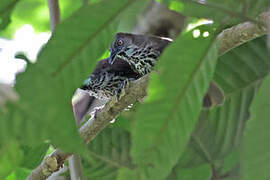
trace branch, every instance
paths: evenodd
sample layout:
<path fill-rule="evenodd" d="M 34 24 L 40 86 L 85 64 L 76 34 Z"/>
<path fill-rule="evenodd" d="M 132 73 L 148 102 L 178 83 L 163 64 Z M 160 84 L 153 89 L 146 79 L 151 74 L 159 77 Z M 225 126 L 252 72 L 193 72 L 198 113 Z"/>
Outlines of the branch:
<path fill-rule="evenodd" d="M 130 82 L 130 87 L 126 90 L 125 95 L 119 100 L 121 101 L 117 101 L 113 99 L 108 102 L 96 115 L 95 118 L 91 119 L 84 124 L 80 129 L 80 134 L 82 137 L 85 143 L 89 143 L 95 136 L 109 124 L 111 120 L 116 119 L 119 114 L 122 111 L 128 106 L 135 103 L 137 99 L 143 99 L 147 94 L 147 92 L 146 92 L 149 79 L 149 76 L 147 75 L 133 82 Z"/>
<path fill-rule="evenodd" d="M 245 22 L 234 26 L 223 31 L 218 35 L 217 39 L 219 43 L 219 56 L 223 55 L 224 54 L 234 48 L 241 45 L 242 44 L 259 37 L 266 34 L 267 32 L 267 20 L 269 20 L 270 16 L 270 10 L 269 12 L 265 12 L 259 15 L 257 19 L 260 23 L 261 24 L 257 24 L 253 22 Z"/>
<path fill-rule="evenodd" d="M 46 157 L 38 167 L 32 171 L 32 172 L 27 178 L 27 180 L 47 180 L 45 179 L 52 175 L 52 173 L 58 171 L 63 165 L 67 158 L 68 159 L 72 154 L 70 153 L 64 153 L 64 152 L 60 150 L 56 150 L 56 151 L 51 154 L 51 155 Z"/>
<path fill-rule="evenodd" d="M 83 180 L 83 171 L 82 171 L 83 169 L 81 161 L 81 157 L 79 155 L 73 154 L 69 159 L 69 163 L 70 175 L 70 179 L 73 180 Z"/>
<path fill-rule="evenodd" d="M 83 139 L 85 143 L 89 143 L 95 136 L 109 124 L 111 120 L 116 118 L 119 114 L 122 111 L 129 105 L 135 103 L 137 99 L 141 99 L 147 95 L 146 91 L 149 79 L 149 76 L 145 76 L 133 82 L 130 82 L 129 87 L 126 91 L 124 96 L 118 101 L 116 101 L 113 99 L 106 104 L 103 109 L 97 112 L 96 116 L 85 123 L 80 129 L 80 134 Z M 65 153 L 58 149 L 52 154 L 44 159 L 42 163 L 35 169 L 27 179 L 28 180 L 44 180 L 48 177 L 54 172 L 58 171 L 63 165 L 66 159 L 67 159 L 73 154 L 69 153 Z"/>
<path fill-rule="evenodd" d="M 95 117 L 89 120 L 80 128 L 79 132 L 85 143 L 89 143 L 95 136 L 109 124 L 111 120 L 116 118 L 127 106 L 136 102 L 136 100 L 141 99 L 145 97 L 149 79 L 149 76 L 145 76 L 135 81 L 130 82 L 129 86 L 126 90 L 125 94 L 119 101 L 115 101 L 115 99 L 110 100 L 96 115 Z M 225 30 L 218 35 L 217 39 L 219 43 L 219 54 L 220 56 L 224 54 L 230 50 L 246 42 L 263 35 L 266 34 L 266 28 L 254 23 L 250 22 L 245 22 Z M 43 160 L 42 164 L 34 170 L 27 180 L 44 180 L 48 177 L 54 172 L 56 172 L 59 168 L 63 166 L 64 161 L 72 155 L 71 153 L 65 153 L 60 150 L 56 150 L 53 154 Z M 269 18 L 270 14 L 269 12 L 260 14 L 258 19 L 264 23 L 267 17 Z"/>
<path fill-rule="evenodd" d="M 58 0 L 48 0 L 49 9 L 50 13 L 50 19 L 51 31 L 53 32 L 56 26 L 60 21 L 60 13 Z"/>

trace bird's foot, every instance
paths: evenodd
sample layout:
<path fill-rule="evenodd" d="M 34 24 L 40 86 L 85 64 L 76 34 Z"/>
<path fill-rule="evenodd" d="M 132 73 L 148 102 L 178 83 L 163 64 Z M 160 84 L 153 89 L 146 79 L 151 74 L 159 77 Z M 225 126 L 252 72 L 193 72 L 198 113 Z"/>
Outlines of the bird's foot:
<path fill-rule="evenodd" d="M 125 95 L 126 91 L 126 90 L 129 86 L 129 80 L 127 79 L 123 81 L 119 86 L 116 91 L 116 93 L 117 101 L 118 101 Z"/>
<path fill-rule="evenodd" d="M 97 115 L 101 110 L 101 108 L 102 110 L 105 105 L 102 106 L 97 107 L 96 106 L 92 112 L 91 111 L 91 116 L 95 119 L 96 119 Z"/>

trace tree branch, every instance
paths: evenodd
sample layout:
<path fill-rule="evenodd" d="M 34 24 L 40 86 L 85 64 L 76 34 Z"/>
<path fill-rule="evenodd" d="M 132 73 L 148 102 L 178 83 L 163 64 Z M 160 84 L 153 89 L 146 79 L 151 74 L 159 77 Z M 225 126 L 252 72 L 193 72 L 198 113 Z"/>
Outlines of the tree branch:
<path fill-rule="evenodd" d="M 145 76 L 133 82 L 130 82 L 129 89 L 128 87 L 125 94 L 118 102 L 114 99 L 110 100 L 96 115 L 95 117 L 87 121 L 80 129 L 80 134 L 83 139 L 85 143 L 89 143 L 95 136 L 109 124 L 111 120 L 116 118 L 127 106 L 136 102 L 136 100 L 141 99 L 145 97 L 149 79 L 149 76 Z M 219 54 L 220 56 L 224 54 L 230 50 L 246 42 L 263 35 L 266 34 L 266 27 L 250 22 L 245 22 L 225 30 L 218 35 L 217 39 L 219 43 Z M 38 166 L 26 180 L 44 180 L 59 169 L 63 164 L 65 160 L 71 156 L 71 153 L 65 153 L 60 150 L 56 150 L 53 154 L 45 158 L 39 167 Z M 270 12 L 266 12 L 268 13 L 263 13 L 259 16 L 258 20 L 265 24 L 266 20 L 270 16 Z"/>
<path fill-rule="evenodd" d="M 73 180 L 83 180 L 83 173 L 82 169 L 83 170 L 81 161 L 81 157 L 79 155 L 73 154 L 72 157 L 69 158 L 69 163 L 70 175 L 70 179 Z"/>
<path fill-rule="evenodd" d="M 60 21 L 60 12 L 58 0 L 48 0 L 49 9 L 50 13 L 50 19 L 51 31 L 53 32 L 56 26 Z"/>
<path fill-rule="evenodd" d="M 259 15 L 257 19 L 260 24 L 257 24 L 253 22 L 245 22 L 234 26 L 223 31 L 218 35 L 217 39 L 219 43 L 219 56 L 223 55 L 224 54 L 234 48 L 241 45 L 242 44 L 259 37 L 266 34 L 267 32 L 267 21 L 270 17 L 270 10 L 269 12 L 265 12 Z"/>
<path fill-rule="evenodd" d="M 129 87 L 126 91 L 124 96 L 117 102 L 114 98 L 106 104 L 103 109 L 97 112 L 96 116 L 85 123 L 80 129 L 80 134 L 83 139 L 85 143 L 89 143 L 95 136 L 109 124 L 111 120 L 116 118 L 119 114 L 122 111 L 129 105 L 135 103 L 136 100 L 145 97 L 147 93 L 146 92 L 147 87 L 149 78 L 149 76 L 144 76 L 136 81 L 130 82 Z M 48 177 L 54 172 L 58 171 L 62 167 L 65 160 L 69 158 L 73 154 L 69 153 L 65 153 L 61 150 L 57 149 L 54 153 L 44 159 L 42 163 L 35 169 L 27 179 L 28 180 L 44 180 Z"/>

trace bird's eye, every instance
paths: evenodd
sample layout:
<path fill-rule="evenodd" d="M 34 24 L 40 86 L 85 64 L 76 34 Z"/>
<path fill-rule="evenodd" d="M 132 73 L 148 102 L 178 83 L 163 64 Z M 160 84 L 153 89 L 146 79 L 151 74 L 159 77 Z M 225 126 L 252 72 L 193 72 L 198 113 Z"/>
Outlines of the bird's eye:
<path fill-rule="evenodd" d="M 124 40 L 118 40 L 117 43 L 118 46 L 122 46 L 124 42 L 122 41 Z"/>

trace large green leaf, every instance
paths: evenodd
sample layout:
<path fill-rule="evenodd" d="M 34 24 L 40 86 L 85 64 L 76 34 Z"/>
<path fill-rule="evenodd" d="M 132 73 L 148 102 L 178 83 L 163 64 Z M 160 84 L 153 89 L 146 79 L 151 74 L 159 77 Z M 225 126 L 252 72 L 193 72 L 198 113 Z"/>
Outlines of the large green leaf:
<path fill-rule="evenodd" d="M 242 149 L 243 153 L 241 155 L 242 175 L 244 180 L 251 180 L 255 179 L 266 180 L 270 179 L 269 165 L 270 157 L 269 149 L 270 147 L 270 142 L 269 140 L 270 134 L 269 130 L 270 126 L 269 115 L 270 109 L 270 105 L 269 101 L 270 97 L 270 76 L 267 76 L 263 83 L 261 88 L 258 93 L 255 97 L 254 101 L 251 107 L 251 118 L 247 125 L 247 130 L 245 135 Z"/>
<path fill-rule="evenodd" d="M 79 150 L 81 141 L 76 128 L 71 105 L 71 97 L 76 89 L 91 72 L 95 65 L 96 59 L 102 55 L 102 54 L 109 45 L 114 34 L 118 23 L 122 16 L 131 9 L 134 12 L 133 6 L 141 3 L 142 8 L 148 1 L 136 0 L 119 0 L 117 1 L 104 1 L 94 4 L 90 4 L 81 8 L 70 17 L 63 21 L 56 29 L 52 37 L 42 50 L 36 64 L 28 64 L 26 71 L 18 76 L 15 88 L 20 97 L 20 101 L 14 104 L 10 104 L 8 111 L 5 115 L 1 117 L 1 128 L 5 129 L 6 134 L 1 134 L 2 143 L 12 138 L 16 138 L 27 144 L 36 144 L 49 139 L 51 142 L 64 149 L 75 152 Z M 11 128 L 11 132 L 6 130 Z M 20 135 L 24 132 L 24 137 Z M 131 15 L 135 16 L 136 12 Z"/>
<path fill-rule="evenodd" d="M 23 159 L 23 153 L 19 146 L 18 142 L 13 141 L 9 141 L 9 143 L 4 146 L 0 146 L 0 179 L 2 179 L 6 176 L 16 168 L 19 167 L 19 166 Z"/>
<path fill-rule="evenodd" d="M 266 46 L 265 37 L 262 37 L 236 48 L 220 58 L 218 62 L 214 78 L 216 81 L 224 91 L 226 100 L 223 106 L 217 107 L 210 110 L 204 110 L 201 112 L 200 119 L 193 134 L 188 147 L 183 155 L 180 159 L 177 168 L 191 167 L 203 163 L 214 163 L 217 159 L 222 159 L 236 148 L 241 142 L 246 122 L 249 117 L 249 108 L 257 88 L 259 87 L 260 83 L 269 72 L 270 64 L 270 54 Z"/>
<path fill-rule="evenodd" d="M 32 169 L 36 167 L 40 164 L 44 157 L 47 151 L 48 151 L 49 145 L 48 143 L 44 143 L 39 145 L 30 147 L 28 146 L 22 146 L 21 149 L 22 149 L 24 153 L 24 157 L 22 162 L 20 166 L 25 168 Z"/>
<path fill-rule="evenodd" d="M 31 170 L 24 168 L 17 168 L 16 170 L 12 172 L 9 176 L 7 176 L 5 180 L 22 180 L 26 179 L 31 172 Z"/>
<path fill-rule="evenodd" d="M 84 176 L 88 179 L 98 179 L 102 180 L 109 179 L 115 179 L 118 173 L 119 168 L 133 168 L 131 161 L 130 153 L 129 153 L 131 145 L 130 136 L 131 134 L 112 125 L 112 127 L 104 129 L 88 146 L 88 153 L 84 156 L 86 160 L 84 162 Z"/>
<path fill-rule="evenodd" d="M 202 1 L 196 0 L 184 0 L 180 1 L 174 0 L 159 0 L 166 4 L 172 9 L 180 12 L 188 16 L 203 18 L 208 18 L 228 23 L 232 22 L 236 23 L 240 20 L 245 20 L 248 18 L 253 18 L 257 16 L 261 12 L 266 11 L 270 4 L 270 0 L 256 0 L 256 4 L 253 0 L 240 1 L 236 0 L 225 0 L 227 1 L 213 0 Z"/>
<path fill-rule="evenodd" d="M 11 21 L 10 18 L 12 12 L 16 4 L 19 0 L 1 0 L 0 7 L 0 31 L 1 31 L 6 28 L 6 27 L 10 22 Z"/>
<path fill-rule="evenodd" d="M 150 93 L 152 85 L 156 87 L 156 83 L 159 82 L 159 95 L 154 97 L 152 95 L 139 109 L 131 131 L 133 140 L 132 149 L 132 156 L 135 163 L 141 166 L 141 172 L 146 179 L 164 179 L 169 173 L 183 152 L 197 121 L 201 107 L 203 95 L 206 91 L 215 69 L 217 57 L 217 48 L 215 44 L 212 45 L 213 32 L 211 30 L 212 27 L 208 27 L 208 32 L 210 32 L 210 36 L 206 38 L 202 37 L 197 38 L 193 38 L 192 32 L 187 33 L 178 38 L 164 53 L 160 59 L 160 63 L 158 67 L 158 75 L 152 75 L 152 83 L 150 83 Z"/>

